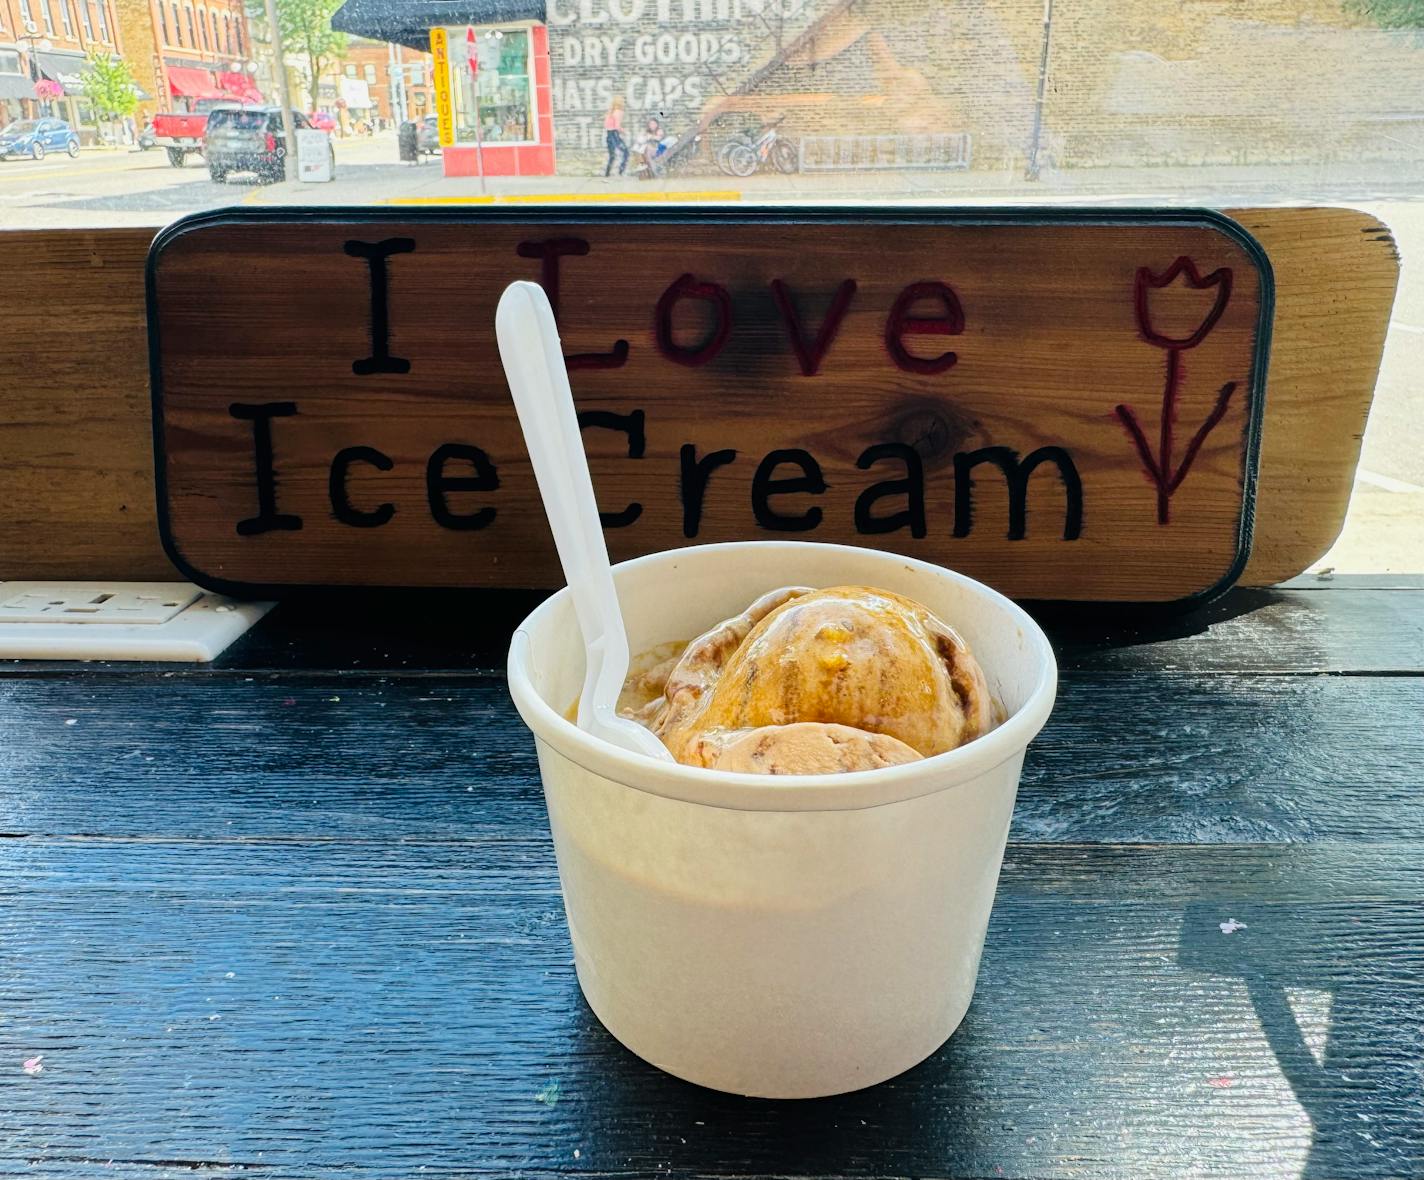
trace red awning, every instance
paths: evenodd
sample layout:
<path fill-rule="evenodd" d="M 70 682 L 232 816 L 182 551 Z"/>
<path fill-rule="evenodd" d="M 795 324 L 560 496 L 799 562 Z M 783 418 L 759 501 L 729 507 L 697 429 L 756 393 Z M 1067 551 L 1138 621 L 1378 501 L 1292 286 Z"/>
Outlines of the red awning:
<path fill-rule="evenodd" d="M 195 99 L 221 99 L 227 96 L 214 85 L 212 75 L 206 71 L 187 67 L 168 66 L 167 71 L 171 91 L 174 97 L 183 97 Z"/>
<path fill-rule="evenodd" d="M 233 72 L 218 72 L 217 77 L 218 85 L 225 94 L 242 103 L 261 105 L 264 100 L 252 79 L 244 74 Z"/>

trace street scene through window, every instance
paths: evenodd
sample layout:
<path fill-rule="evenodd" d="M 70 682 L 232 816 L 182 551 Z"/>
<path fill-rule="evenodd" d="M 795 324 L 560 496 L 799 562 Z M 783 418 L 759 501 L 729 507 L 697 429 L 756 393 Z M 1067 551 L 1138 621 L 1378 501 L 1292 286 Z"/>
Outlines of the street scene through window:
<path fill-rule="evenodd" d="M 550 0 L 0 0 L 0 228 L 160 225 L 186 213 L 229 206 L 351 205 L 476 208 L 515 199 L 570 204 L 886 203 L 1248 207 L 1309 203 L 1351 204 L 1389 225 L 1404 259 L 1402 280 L 1347 532 L 1326 566 L 1424 569 L 1424 398 L 1408 378 L 1424 358 L 1424 0 L 1142 0 Z M 257 112 L 255 139 L 234 147 L 243 120 L 212 116 L 227 108 Z"/>

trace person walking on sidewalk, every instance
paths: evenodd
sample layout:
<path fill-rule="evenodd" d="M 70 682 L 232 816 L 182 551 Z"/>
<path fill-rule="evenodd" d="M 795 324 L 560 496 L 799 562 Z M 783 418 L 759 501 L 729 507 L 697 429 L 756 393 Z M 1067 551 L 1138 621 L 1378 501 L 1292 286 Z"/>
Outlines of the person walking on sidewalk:
<path fill-rule="evenodd" d="M 619 167 L 619 176 L 625 175 L 629 154 L 629 149 L 624 137 L 622 128 L 625 106 L 625 100 L 620 96 L 615 96 L 612 100 L 604 120 L 605 137 L 608 156 L 604 174 L 606 178 L 610 176 L 616 153 L 621 152 L 621 161 Z"/>

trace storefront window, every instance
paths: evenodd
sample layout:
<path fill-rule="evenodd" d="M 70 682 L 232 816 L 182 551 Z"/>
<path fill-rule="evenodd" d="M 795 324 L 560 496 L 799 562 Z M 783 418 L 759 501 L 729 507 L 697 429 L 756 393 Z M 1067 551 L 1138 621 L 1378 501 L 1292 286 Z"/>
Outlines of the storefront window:
<path fill-rule="evenodd" d="M 467 34 L 465 28 L 451 28 L 450 32 L 456 140 L 462 143 L 473 143 L 476 138 L 476 109 L 480 135 L 484 143 L 532 142 L 536 139 L 531 108 L 529 33 L 524 29 L 484 30 L 477 33 L 478 75 L 472 78 L 465 49 Z"/>

